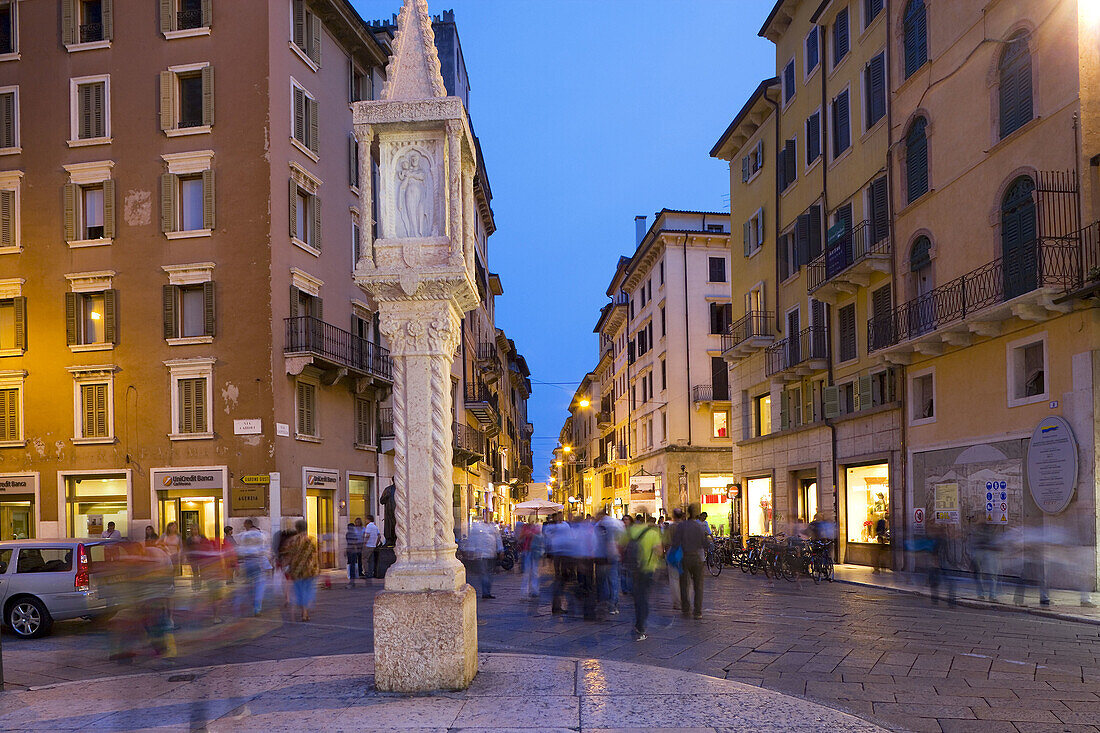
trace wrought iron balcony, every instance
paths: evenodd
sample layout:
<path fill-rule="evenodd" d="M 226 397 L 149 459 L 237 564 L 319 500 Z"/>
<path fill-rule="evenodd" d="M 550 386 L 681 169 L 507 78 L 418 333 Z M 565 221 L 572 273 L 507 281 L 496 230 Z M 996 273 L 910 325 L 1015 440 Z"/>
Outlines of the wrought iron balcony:
<path fill-rule="evenodd" d="M 391 357 L 388 350 L 354 334 L 327 323 L 313 316 L 298 316 L 285 319 L 286 335 L 284 354 L 288 356 L 309 356 L 337 367 L 342 367 L 362 376 L 369 376 L 389 382 L 393 381 Z"/>
<path fill-rule="evenodd" d="M 799 333 L 779 341 L 768 347 L 766 351 L 765 375 L 769 377 L 781 374 L 793 377 L 800 377 L 826 368 L 828 355 L 828 328 L 818 326 L 810 326 Z"/>
<path fill-rule="evenodd" d="M 202 13 L 200 9 L 195 9 L 191 10 L 182 10 L 177 13 L 177 30 L 189 30 L 203 27 L 202 20 Z"/>
<path fill-rule="evenodd" d="M 522 425 L 521 432 L 524 437 L 529 440 L 534 432 L 534 426 L 532 422 L 527 422 Z"/>
<path fill-rule="evenodd" d="M 698 404 L 702 403 L 721 402 L 729 402 L 729 394 L 728 385 L 719 385 L 717 391 L 713 385 L 698 385 L 693 388 L 693 403 Z"/>
<path fill-rule="evenodd" d="M 968 346 L 975 336 L 997 336 L 1003 323 L 1012 318 L 1040 322 L 1072 309 L 1072 304 L 1064 302 L 1090 289 L 1090 282 L 1100 282 L 1100 222 L 1066 236 L 1037 239 L 1025 246 L 1010 260 L 1001 257 L 894 308 L 889 313 L 869 320 L 867 326 L 868 351 L 885 351 L 887 360 L 905 364 L 913 351 L 931 355 L 942 353 L 944 345 Z"/>
<path fill-rule="evenodd" d="M 452 444 L 453 450 L 453 464 L 460 466 L 469 466 L 485 458 L 485 436 L 482 432 L 463 423 L 454 422 L 452 426 L 453 436 Z"/>
<path fill-rule="evenodd" d="M 613 419 L 610 411 L 602 410 L 597 413 L 597 427 L 601 429 L 609 427 L 613 425 Z"/>
<path fill-rule="evenodd" d="M 390 438 L 394 437 L 393 412 L 392 408 L 380 408 L 378 412 L 379 420 L 379 436 L 382 438 Z"/>
<path fill-rule="evenodd" d="M 80 43 L 87 43 L 104 41 L 104 29 L 102 23 L 87 23 L 79 25 L 79 31 Z"/>
<path fill-rule="evenodd" d="M 736 361 L 746 357 L 752 353 L 766 347 L 775 341 L 773 326 L 775 318 L 773 312 L 767 311 L 750 311 L 737 321 L 731 324 L 722 338 L 723 355 L 729 361 Z"/>
<path fill-rule="evenodd" d="M 612 301 L 613 305 L 618 306 L 625 306 L 629 304 L 630 298 L 628 294 L 624 292 L 620 291 L 613 296 Z"/>
<path fill-rule="evenodd" d="M 808 290 L 816 299 L 832 303 L 838 299 L 868 285 L 872 272 L 890 272 L 892 259 L 890 239 L 885 231 L 877 231 L 871 221 L 863 221 L 807 266 Z"/>
<path fill-rule="evenodd" d="M 497 435 L 500 431 L 500 424 L 499 401 L 498 396 L 490 391 L 486 385 L 480 382 L 466 382 L 464 397 L 464 406 L 484 427 L 488 436 Z"/>
<path fill-rule="evenodd" d="M 609 446 L 607 456 L 610 463 L 622 463 L 628 461 L 628 451 L 627 446 L 621 445 L 614 445 Z"/>

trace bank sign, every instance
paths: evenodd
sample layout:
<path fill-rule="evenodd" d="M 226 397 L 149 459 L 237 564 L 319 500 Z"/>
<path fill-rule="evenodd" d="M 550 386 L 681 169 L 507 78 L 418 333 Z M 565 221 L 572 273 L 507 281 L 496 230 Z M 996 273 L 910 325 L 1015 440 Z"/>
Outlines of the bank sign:
<path fill-rule="evenodd" d="M 339 480 L 339 472 L 335 471 L 316 469 L 304 469 L 304 483 L 307 488 L 335 490 L 337 488 Z"/>
<path fill-rule="evenodd" d="M 192 469 L 179 471 L 159 471 L 155 473 L 154 484 L 158 489 L 196 489 L 223 490 L 222 470 L 214 470 Z"/>
<path fill-rule="evenodd" d="M 24 474 L 22 475 L 0 475 L 0 493 L 33 493 L 37 488 L 38 480 L 36 474 Z"/>

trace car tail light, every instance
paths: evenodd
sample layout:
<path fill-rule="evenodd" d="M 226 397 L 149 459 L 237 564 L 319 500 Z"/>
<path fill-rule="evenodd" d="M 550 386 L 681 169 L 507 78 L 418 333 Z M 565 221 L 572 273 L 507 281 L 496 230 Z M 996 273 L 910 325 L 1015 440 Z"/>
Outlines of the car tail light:
<path fill-rule="evenodd" d="M 76 549 L 77 569 L 74 584 L 76 590 L 81 591 L 89 590 L 90 584 L 90 565 L 87 553 L 83 544 L 78 544 Z"/>

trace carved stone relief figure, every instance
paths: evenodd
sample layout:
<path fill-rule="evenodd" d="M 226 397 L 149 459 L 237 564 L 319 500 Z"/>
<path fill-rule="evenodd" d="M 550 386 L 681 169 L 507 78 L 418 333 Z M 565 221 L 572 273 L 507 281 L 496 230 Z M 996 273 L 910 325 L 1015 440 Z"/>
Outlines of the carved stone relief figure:
<path fill-rule="evenodd" d="M 402 238 L 425 237 L 431 236 L 433 224 L 432 176 L 426 159 L 418 150 L 411 150 L 398 161 L 396 173 L 397 183 L 398 236 Z"/>

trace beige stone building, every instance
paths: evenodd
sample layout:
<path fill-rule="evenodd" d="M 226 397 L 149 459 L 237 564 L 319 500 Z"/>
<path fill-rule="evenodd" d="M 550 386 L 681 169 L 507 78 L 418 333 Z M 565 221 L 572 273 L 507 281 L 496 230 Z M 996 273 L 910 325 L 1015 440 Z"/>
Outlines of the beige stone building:
<path fill-rule="evenodd" d="M 100 2 L 66 0 L 60 3 L 5 3 L 12 30 L 9 51 L 0 56 L 0 105 L 4 137 L 0 151 L 0 275 L 4 324 L 0 356 L 5 432 L 0 447 L 0 536 L 91 536 L 112 520 L 126 534 L 140 536 L 148 525 L 161 533 L 170 521 L 212 535 L 253 516 L 267 529 L 304 516 L 315 534 L 333 537 L 348 518 L 379 512 L 378 495 L 393 475 L 386 409 L 392 376 L 386 347 L 352 274 L 360 228 L 378 217 L 359 210 L 359 169 L 349 104 L 380 93 L 392 33 L 382 24 L 367 25 L 345 0 Z M 444 65 L 452 79 L 466 83 L 460 49 L 454 44 Z M 325 543 L 326 563 L 335 563 L 337 541 Z"/>

